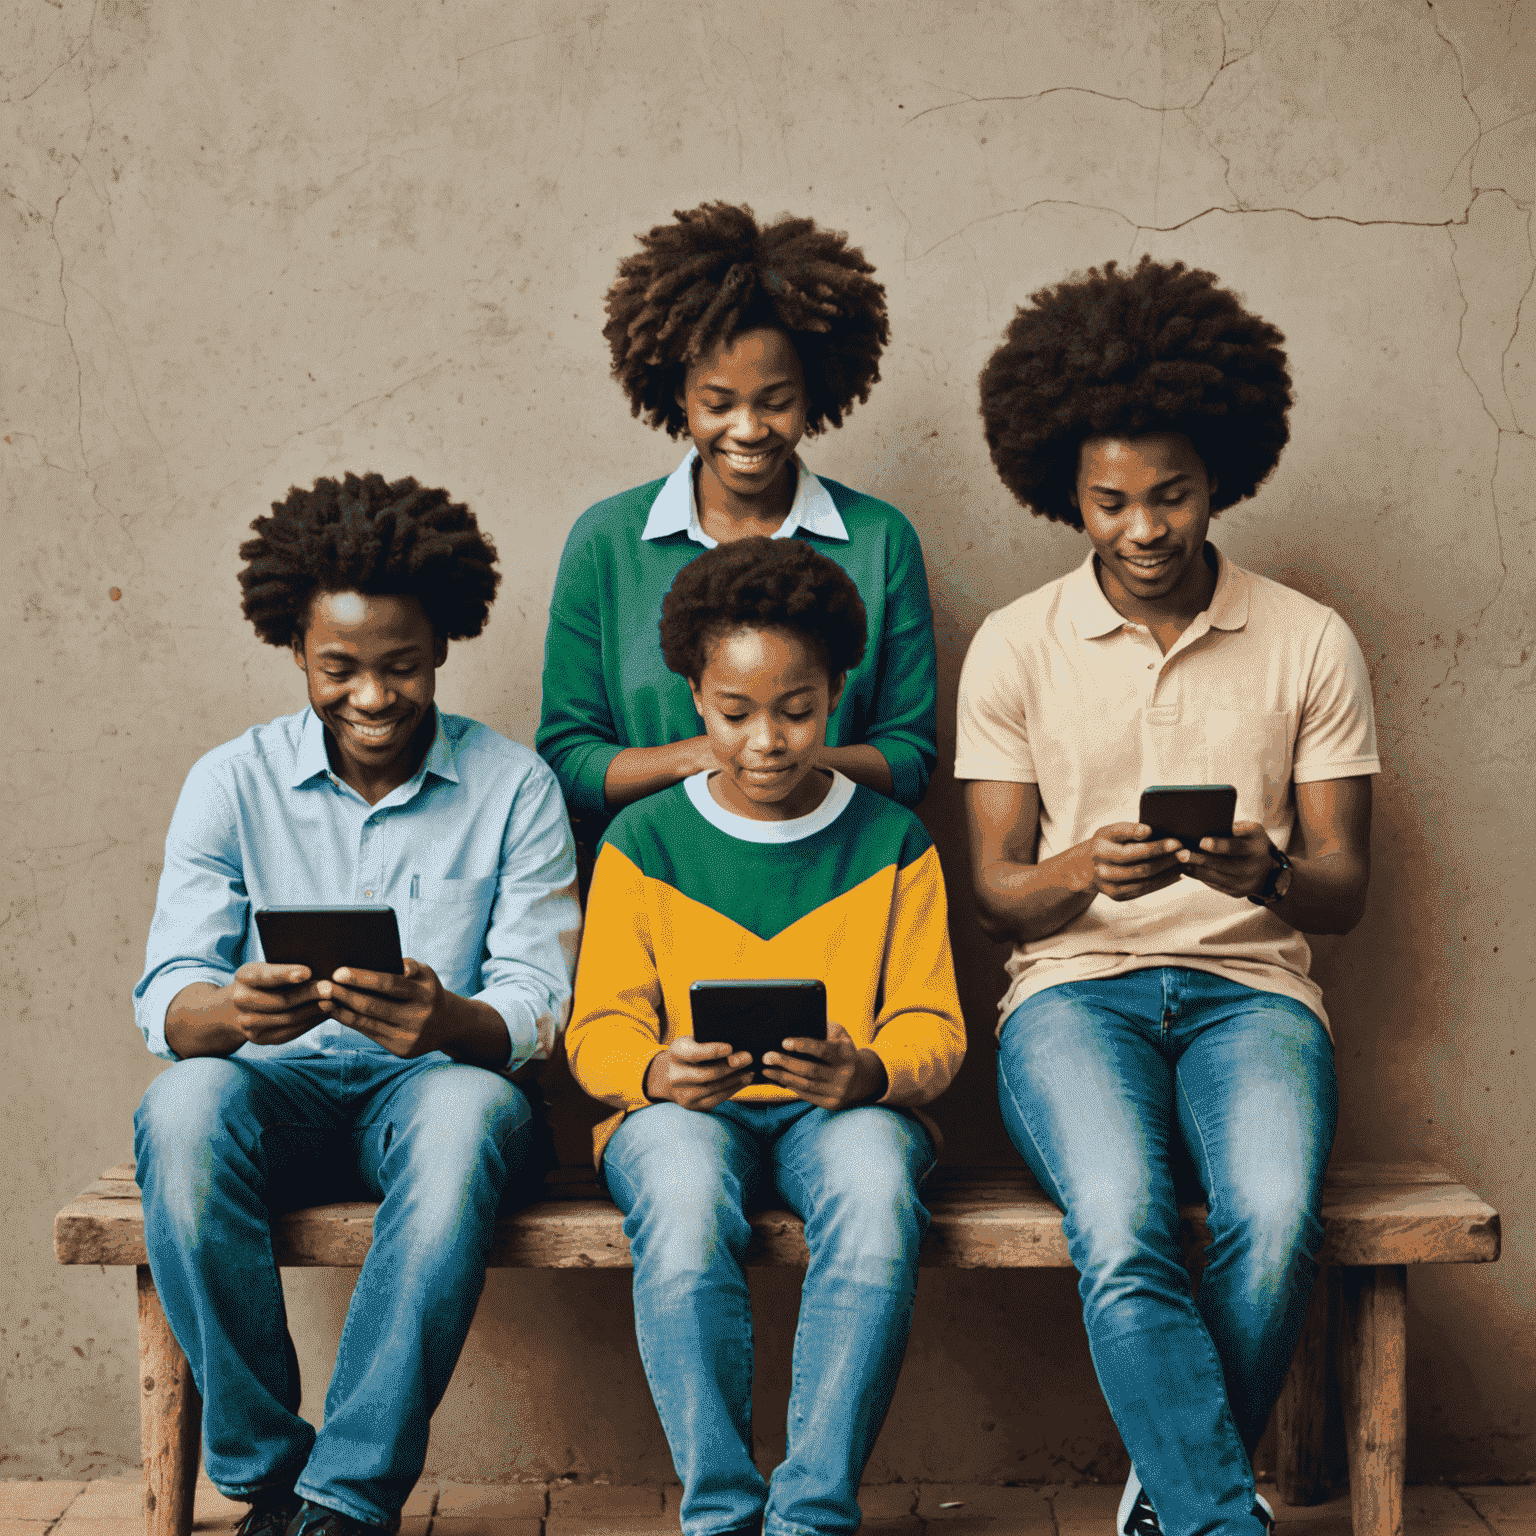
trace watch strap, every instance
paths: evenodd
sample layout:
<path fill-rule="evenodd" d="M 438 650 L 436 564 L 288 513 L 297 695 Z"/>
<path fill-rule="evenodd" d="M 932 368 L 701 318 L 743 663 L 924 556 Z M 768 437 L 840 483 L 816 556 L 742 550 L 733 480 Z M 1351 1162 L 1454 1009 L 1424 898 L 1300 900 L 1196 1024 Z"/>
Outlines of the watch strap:
<path fill-rule="evenodd" d="M 1271 842 L 1267 843 L 1271 866 L 1259 893 L 1249 895 L 1246 899 L 1256 904 L 1267 907 L 1275 904 L 1284 897 L 1277 888 L 1281 875 L 1293 869 L 1292 863 L 1286 854 Z"/>

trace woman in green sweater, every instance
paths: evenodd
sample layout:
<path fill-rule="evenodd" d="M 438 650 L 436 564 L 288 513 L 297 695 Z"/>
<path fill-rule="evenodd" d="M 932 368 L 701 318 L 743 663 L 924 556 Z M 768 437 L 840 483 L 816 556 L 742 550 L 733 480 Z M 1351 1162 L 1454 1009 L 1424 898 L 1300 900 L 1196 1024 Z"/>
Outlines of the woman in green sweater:
<path fill-rule="evenodd" d="M 656 639 L 662 599 L 680 570 L 706 548 L 754 535 L 803 538 L 848 571 L 867 609 L 871 644 L 831 718 L 820 763 L 912 807 L 922 798 L 935 762 L 935 655 L 926 575 L 917 534 L 896 507 L 811 473 L 795 452 L 802 436 L 814 436 L 868 397 L 888 333 L 884 294 L 862 253 L 808 219 L 788 218 L 761 228 L 748 208 L 713 202 L 688 211 L 642 237 L 606 298 L 613 369 L 636 415 L 693 445 L 677 471 L 598 503 L 577 519 L 564 548 L 550 609 L 537 748 L 553 769 L 589 845 L 620 807 L 669 787 L 714 763 L 687 685 L 665 667 Z"/>

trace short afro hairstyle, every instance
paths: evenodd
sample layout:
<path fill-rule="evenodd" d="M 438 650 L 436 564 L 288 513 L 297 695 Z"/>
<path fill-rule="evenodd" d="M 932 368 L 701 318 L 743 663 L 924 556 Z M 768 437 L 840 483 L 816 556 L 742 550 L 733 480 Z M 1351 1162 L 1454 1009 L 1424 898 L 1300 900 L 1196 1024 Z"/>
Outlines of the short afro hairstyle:
<path fill-rule="evenodd" d="M 754 536 L 723 544 L 698 556 L 677 575 L 663 600 L 659 634 L 667 667 L 697 684 L 707 664 L 709 650 L 721 637 L 740 629 L 782 629 L 801 635 L 817 648 L 832 679 L 854 668 L 863 659 L 866 643 L 866 612 L 854 582 L 841 567 L 801 539 Z"/>
<path fill-rule="evenodd" d="M 1119 271 L 1115 262 L 1032 294 L 1029 305 L 1019 309 L 980 377 L 981 410 L 993 463 L 1007 488 L 1035 514 L 1082 528 L 1082 515 L 1072 503 L 1081 444 L 1093 436 L 1134 437 L 1159 431 L 1187 435 L 1218 485 L 1210 505 L 1215 512 L 1250 497 L 1275 466 L 1289 435 L 1287 414 L 1292 398 L 1281 331 L 1245 309 L 1212 273 L 1154 261 L 1145 254 L 1133 272 Z"/>
<path fill-rule="evenodd" d="M 413 477 L 390 483 L 377 473 L 347 474 L 342 482 L 320 477 L 310 491 L 292 487 L 284 501 L 272 503 L 272 515 L 252 521 L 255 537 L 242 543 L 238 552 L 247 563 L 239 574 L 243 612 L 266 644 L 288 647 L 302 642 L 313 601 L 318 594 L 354 591 L 367 595 L 416 596 L 439 639 L 470 639 L 482 631 L 500 579 L 494 547 L 467 506 L 451 503 L 447 490 L 421 487 Z"/>
<path fill-rule="evenodd" d="M 608 320 L 603 330 L 612 352 L 612 371 L 630 399 L 631 412 L 676 438 L 686 432 L 686 413 L 677 398 L 689 368 L 719 344 L 751 328 L 772 327 L 787 333 L 802 362 L 808 401 L 807 434 L 838 426 L 855 402 L 864 402 L 879 376 L 878 361 L 889 334 L 883 287 L 870 277 L 874 267 L 839 233 L 819 228 L 811 219 L 785 216 L 761 228 L 749 207 L 716 202 L 675 213 L 675 222 L 656 226 L 640 238 L 641 250 L 621 261 L 618 278 L 606 297 Z"/>

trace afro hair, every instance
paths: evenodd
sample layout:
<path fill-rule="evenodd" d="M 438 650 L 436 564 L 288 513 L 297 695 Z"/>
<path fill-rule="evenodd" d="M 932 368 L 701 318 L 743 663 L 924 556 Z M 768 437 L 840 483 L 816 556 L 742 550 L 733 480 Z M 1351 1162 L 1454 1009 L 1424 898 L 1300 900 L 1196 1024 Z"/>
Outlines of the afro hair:
<path fill-rule="evenodd" d="M 864 402 L 879 376 L 878 361 L 889 334 L 883 287 L 868 276 L 874 269 L 859 250 L 849 247 L 844 234 L 818 228 L 811 219 L 787 217 L 761 228 L 749 207 L 716 202 L 675 213 L 675 220 L 639 237 L 643 250 L 626 258 L 605 300 L 609 318 L 603 330 L 613 356 L 612 372 L 629 397 L 632 413 L 675 438 L 686 431 L 686 415 L 677 398 L 689 366 L 744 330 L 769 326 L 787 332 L 802 362 L 808 399 L 807 434 L 838 426 L 855 402 Z"/>
<path fill-rule="evenodd" d="M 500 578 L 495 550 L 467 506 L 450 503 L 447 490 L 421 487 L 412 477 L 389 483 L 374 472 L 359 477 L 348 472 L 342 482 L 321 477 L 310 491 L 292 487 L 285 501 L 272 503 L 272 515 L 252 521 L 255 537 L 242 543 L 238 552 L 247 563 L 239 574 L 243 612 L 266 644 L 288 647 L 302 642 L 312 603 L 317 594 L 354 591 L 369 595 L 416 596 L 439 639 L 469 639 L 482 632 Z"/>
<path fill-rule="evenodd" d="M 1216 512 L 1251 496 L 1273 469 L 1288 438 L 1287 413 L 1292 399 L 1281 331 L 1248 311 L 1212 274 L 1144 256 L 1133 272 L 1122 272 L 1115 262 L 1036 293 L 1016 314 L 980 377 L 981 411 L 993 463 L 1007 488 L 1034 513 L 1081 528 L 1083 519 L 1072 501 L 1081 443 L 1093 436 L 1133 437 L 1159 431 L 1186 434 L 1218 485 L 1210 507 Z"/>
<path fill-rule="evenodd" d="M 833 679 L 845 673 L 862 661 L 866 643 L 866 612 L 855 584 L 842 568 L 801 539 L 754 536 L 722 544 L 698 556 L 677 575 L 663 601 L 660 628 L 662 650 L 668 668 L 697 684 L 707 663 L 709 649 L 721 637 L 740 628 L 789 630 L 806 638 L 818 649 Z"/>

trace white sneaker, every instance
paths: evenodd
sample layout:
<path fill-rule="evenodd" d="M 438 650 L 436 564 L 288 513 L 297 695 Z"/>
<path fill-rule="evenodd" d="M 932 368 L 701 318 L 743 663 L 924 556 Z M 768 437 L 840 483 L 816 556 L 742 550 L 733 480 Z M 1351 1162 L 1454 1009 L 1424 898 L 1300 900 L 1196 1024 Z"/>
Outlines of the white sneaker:
<path fill-rule="evenodd" d="M 1117 1511 L 1115 1530 L 1115 1536 L 1161 1536 L 1161 1528 L 1150 1502 L 1145 1497 L 1140 1480 L 1133 1466 Z M 1255 1493 L 1255 1517 L 1261 1520 L 1270 1536 L 1274 1536 L 1276 1522 L 1272 1506 L 1262 1495 Z"/>
<path fill-rule="evenodd" d="M 1160 1524 L 1133 1466 L 1120 1502 L 1116 1517 L 1115 1536 L 1162 1536 Z"/>

